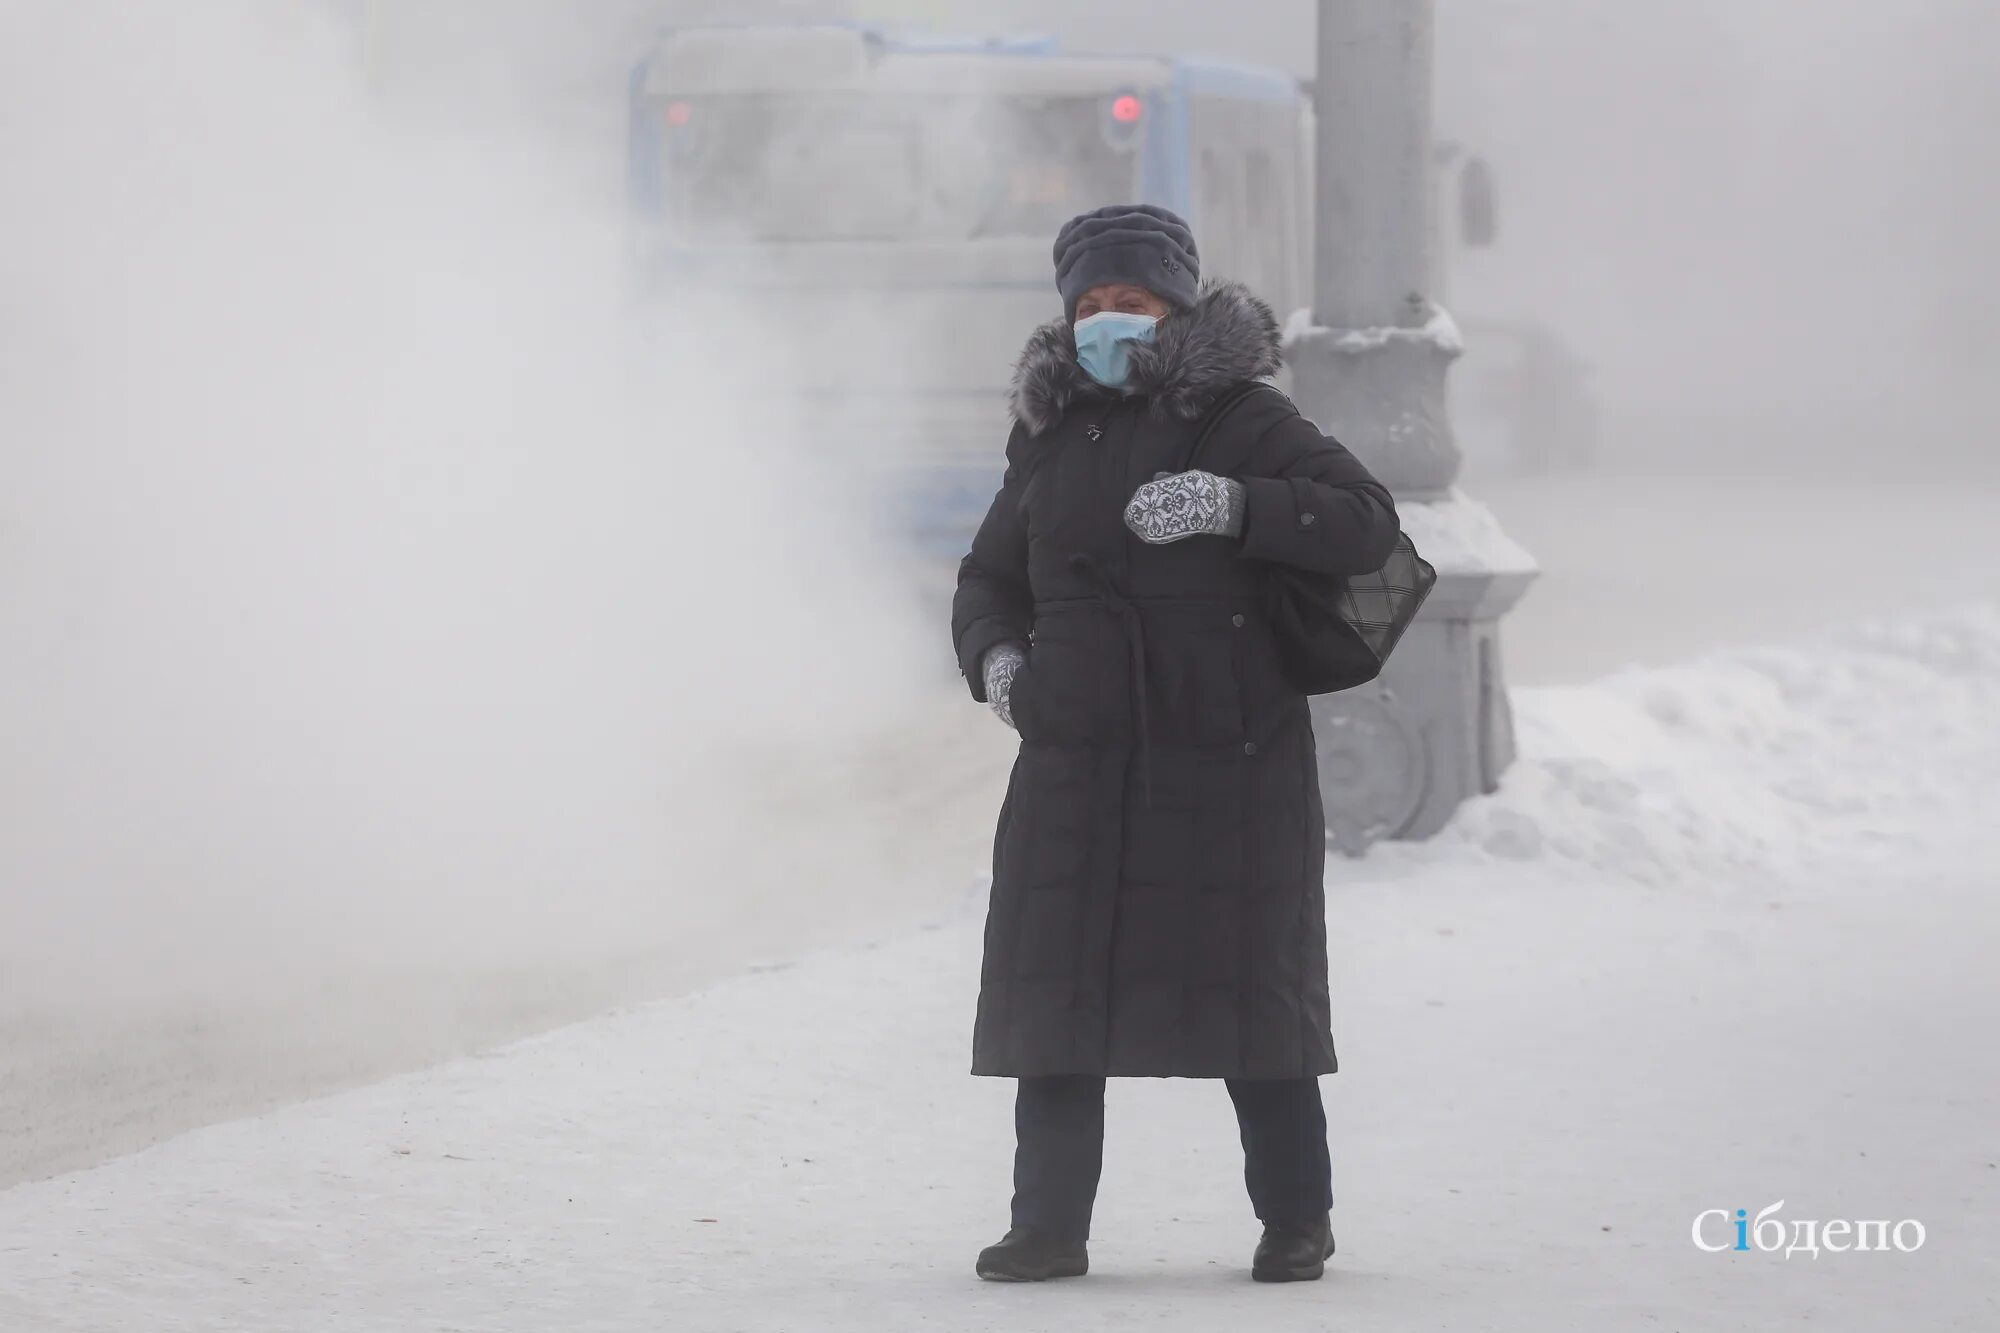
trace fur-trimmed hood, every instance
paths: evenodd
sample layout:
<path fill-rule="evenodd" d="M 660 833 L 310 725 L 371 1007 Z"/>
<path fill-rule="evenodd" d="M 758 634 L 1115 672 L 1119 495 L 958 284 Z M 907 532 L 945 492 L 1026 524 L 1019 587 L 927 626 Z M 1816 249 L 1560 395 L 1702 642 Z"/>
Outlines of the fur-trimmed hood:
<path fill-rule="evenodd" d="M 1127 392 L 1150 399 L 1152 411 L 1192 420 L 1200 417 L 1218 395 L 1234 385 L 1275 374 L 1281 365 L 1279 325 L 1271 308 L 1239 282 L 1212 281 L 1203 285 L 1194 306 L 1161 319 L 1154 343 L 1133 345 L 1130 352 L 1131 376 Z M 1095 383 L 1078 364 L 1071 324 L 1060 318 L 1040 327 L 1028 340 L 1014 370 L 1010 401 L 1013 416 L 1033 435 L 1043 434 L 1056 424 L 1074 403 L 1087 398 L 1113 398 L 1119 393 Z"/>

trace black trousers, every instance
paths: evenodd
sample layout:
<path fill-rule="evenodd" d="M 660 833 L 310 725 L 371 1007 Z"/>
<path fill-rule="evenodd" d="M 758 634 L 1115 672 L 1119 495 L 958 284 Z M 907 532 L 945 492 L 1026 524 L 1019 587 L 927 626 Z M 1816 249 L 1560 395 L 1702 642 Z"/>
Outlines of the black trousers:
<path fill-rule="evenodd" d="M 1061 1075 L 1019 1079 L 1015 1112 L 1016 1137 L 1012 1223 L 1076 1239 L 1087 1239 L 1102 1163 L 1105 1079 L 1093 1076 Z M 1316 1224 L 1331 1208 L 1331 1174 L 1326 1122 L 1317 1078 L 1272 1080 L 1225 1079 L 1237 1113 L 1245 1157 L 1245 1182 L 1257 1217 L 1266 1224 Z"/>

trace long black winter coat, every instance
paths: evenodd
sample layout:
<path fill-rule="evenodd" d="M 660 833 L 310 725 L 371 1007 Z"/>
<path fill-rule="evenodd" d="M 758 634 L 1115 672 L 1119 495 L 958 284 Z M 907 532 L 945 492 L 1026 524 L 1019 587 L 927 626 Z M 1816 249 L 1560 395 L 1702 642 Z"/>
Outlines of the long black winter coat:
<path fill-rule="evenodd" d="M 1273 389 L 1251 394 L 1206 445 L 1199 465 L 1245 484 L 1248 514 L 1241 540 L 1203 535 L 1155 547 L 1130 534 L 1121 515 L 1135 488 L 1160 473 L 1182 471 L 1202 416 L 1221 393 L 1279 368 L 1279 333 L 1270 309 L 1237 284 L 1210 284 L 1193 309 L 1163 320 L 1156 344 L 1135 350 L 1130 395 L 1106 392 L 1082 374 L 1066 323 L 1045 325 L 1029 342 L 1016 369 L 1006 477 L 961 567 L 952 616 L 957 655 L 975 698 L 984 701 L 983 654 L 1008 639 L 1031 645 L 1010 699 L 1021 745 L 998 824 L 972 1064 L 973 1074 L 1294 1077 L 1333 1072 L 1323 891 L 1324 823 L 1307 701 L 1286 683 L 1260 604 L 1260 578 L 1273 563 L 1341 574 L 1379 569 L 1399 534 L 1389 492 Z"/>

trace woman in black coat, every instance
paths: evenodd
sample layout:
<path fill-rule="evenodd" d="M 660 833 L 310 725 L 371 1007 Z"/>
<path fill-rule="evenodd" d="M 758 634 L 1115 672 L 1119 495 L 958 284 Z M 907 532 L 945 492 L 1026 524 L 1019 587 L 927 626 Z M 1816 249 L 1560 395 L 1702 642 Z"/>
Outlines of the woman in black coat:
<path fill-rule="evenodd" d="M 1018 731 L 1021 745 L 998 823 L 971 1072 L 1018 1078 L 1013 1227 L 978 1259 L 981 1277 L 1021 1280 L 1081 1274 L 1101 1157 L 1105 1076 L 1224 1078 L 1238 1111 L 1251 1199 L 1265 1227 L 1252 1274 L 1267 1281 L 1318 1277 L 1332 1248 L 1330 1170 L 1317 1076 L 1332 1072 L 1323 886 L 1324 824 L 1307 702 L 1283 675 L 1259 586 L 1272 565 L 1342 575 L 1380 569 L 1400 533 L 1389 492 L 1270 386 L 1237 393 L 1280 368 L 1279 332 L 1271 309 L 1238 284 L 1199 285 L 1198 254 L 1187 225 L 1164 209 L 1133 205 L 1100 210 L 1068 223 L 1056 242 L 1057 278 L 1067 315 L 1033 334 L 1015 370 L 1005 479 L 961 566 L 952 615 L 956 652 L 973 694 Z M 1202 422 L 1224 397 L 1236 399 L 1190 468 Z"/>

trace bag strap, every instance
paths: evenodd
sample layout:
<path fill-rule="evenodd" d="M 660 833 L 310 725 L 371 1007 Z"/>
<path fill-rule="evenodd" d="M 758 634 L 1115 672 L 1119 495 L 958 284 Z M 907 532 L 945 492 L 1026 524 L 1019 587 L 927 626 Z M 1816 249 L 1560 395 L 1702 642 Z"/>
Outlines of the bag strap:
<path fill-rule="evenodd" d="M 1208 442 L 1226 418 L 1242 403 L 1260 390 L 1269 387 L 1259 380 L 1251 380 L 1228 391 L 1209 410 L 1183 463 L 1181 471 L 1192 470 Z"/>

